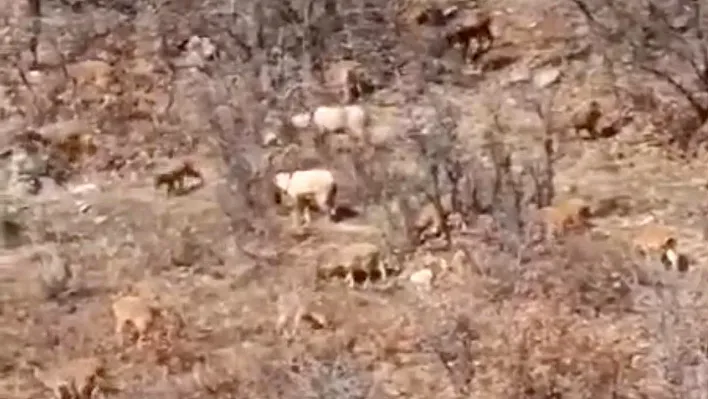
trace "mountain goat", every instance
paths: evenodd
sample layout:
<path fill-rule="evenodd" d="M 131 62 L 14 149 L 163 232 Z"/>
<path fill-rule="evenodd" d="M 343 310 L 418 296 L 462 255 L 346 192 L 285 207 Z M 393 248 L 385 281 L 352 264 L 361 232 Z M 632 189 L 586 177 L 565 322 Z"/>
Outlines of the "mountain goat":
<path fill-rule="evenodd" d="M 329 215 L 330 219 L 334 218 L 336 213 L 335 202 L 337 187 L 333 174 L 329 170 L 321 169 L 310 169 L 308 170 L 299 170 L 291 173 L 285 172 L 281 172 L 276 174 L 273 180 L 274 188 L 274 202 L 280 206 L 286 198 L 294 207 L 294 214 L 297 223 L 303 215 L 307 225 L 311 222 L 310 207 L 313 201 L 320 210 Z"/>
<path fill-rule="evenodd" d="M 164 303 L 158 303 L 156 297 L 148 298 L 143 295 L 128 294 L 115 298 L 111 307 L 115 322 L 115 333 L 121 346 L 125 343 L 124 333 L 128 325 L 132 325 L 133 335 L 137 334 L 137 343 L 140 348 L 152 338 L 157 337 L 171 341 L 180 336 L 181 332 L 185 327 L 185 323 L 179 312 Z"/>
<path fill-rule="evenodd" d="M 678 241 L 676 234 L 668 227 L 654 223 L 650 223 L 641 227 L 636 233 L 632 240 L 632 246 L 637 253 L 646 257 L 654 256 L 658 255 L 662 263 L 668 271 L 672 268 L 683 269 L 685 265 L 681 265 L 682 260 L 677 251 Z"/>
<path fill-rule="evenodd" d="M 477 40 L 477 48 L 475 57 L 488 50 L 492 47 L 494 39 L 491 30 L 491 24 L 492 20 L 491 15 L 487 12 L 480 12 L 478 13 L 468 14 L 462 18 L 462 20 L 454 24 L 453 28 L 448 30 L 445 34 L 445 39 L 449 48 L 451 48 L 457 44 L 461 45 L 462 60 L 466 60 L 472 38 Z"/>
<path fill-rule="evenodd" d="M 90 85 L 94 85 L 106 92 L 112 83 L 116 83 L 118 78 L 116 69 L 107 62 L 99 60 L 84 60 L 66 66 L 66 70 L 68 75 L 78 87 L 84 87 Z"/>
<path fill-rule="evenodd" d="M 385 263 L 383 261 L 381 251 L 377 245 L 367 242 L 357 242 L 342 246 L 337 246 L 330 251 L 326 261 L 320 261 L 317 270 L 317 280 L 327 280 L 333 277 L 343 277 L 350 288 L 355 286 L 355 273 L 362 273 L 366 275 L 365 284 L 370 283 L 372 274 L 378 273 L 380 281 L 386 280 L 388 273 Z"/>
<path fill-rule="evenodd" d="M 368 136 L 367 129 L 369 121 L 369 116 L 367 111 L 362 105 L 347 105 L 343 106 L 318 106 L 313 113 L 303 113 L 295 115 L 291 118 L 292 125 L 300 129 L 305 128 L 313 124 L 321 135 L 330 132 L 336 132 L 347 131 L 360 139 L 367 140 Z"/>
<path fill-rule="evenodd" d="M 151 328 L 159 310 L 147 300 L 138 296 L 129 295 L 118 298 L 113 303 L 111 309 L 115 319 L 115 333 L 118 338 L 121 345 L 125 344 L 123 333 L 127 324 L 132 324 L 138 335 L 138 342 L 142 343 L 146 341 L 148 330 Z"/>
<path fill-rule="evenodd" d="M 557 236 L 571 230 L 582 229 L 589 226 L 588 222 L 591 215 L 591 207 L 586 201 L 580 198 L 570 198 L 554 205 L 543 208 L 540 211 L 543 224 L 545 225 L 548 237 Z"/>
<path fill-rule="evenodd" d="M 591 139 L 595 139 L 598 133 L 597 130 L 598 123 L 602 116 L 602 112 L 600 104 L 595 100 L 593 100 L 576 109 L 571 118 L 571 125 L 575 132 L 576 136 L 580 136 L 582 130 L 587 130 Z"/>
<path fill-rule="evenodd" d="M 23 140 L 30 141 L 43 145 L 54 157 L 60 157 L 64 159 L 69 163 L 74 163 L 88 157 L 92 156 L 98 152 L 98 147 L 95 140 L 96 132 L 92 126 L 87 122 L 83 120 L 72 120 L 53 123 L 44 126 L 36 132 L 25 132 Z"/>
<path fill-rule="evenodd" d="M 433 202 L 429 202 L 423 206 L 417 214 L 413 225 L 417 235 L 420 240 L 423 241 L 429 236 L 438 236 L 442 231 L 442 224 L 447 222 L 447 216 L 453 211 L 452 196 L 451 194 L 445 194 L 440 199 L 440 203 L 444 214 L 445 220 L 442 220 Z"/>
<path fill-rule="evenodd" d="M 167 194 L 168 196 L 179 193 L 184 192 L 185 186 L 184 181 L 186 177 L 192 177 L 200 180 L 199 185 L 203 185 L 204 181 L 203 175 L 198 171 L 190 160 L 186 159 L 181 159 L 170 162 L 164 169 L 157 172 L 154 177 L 154 186 L 157 191 L 163 185 L 167 186 Z"/>

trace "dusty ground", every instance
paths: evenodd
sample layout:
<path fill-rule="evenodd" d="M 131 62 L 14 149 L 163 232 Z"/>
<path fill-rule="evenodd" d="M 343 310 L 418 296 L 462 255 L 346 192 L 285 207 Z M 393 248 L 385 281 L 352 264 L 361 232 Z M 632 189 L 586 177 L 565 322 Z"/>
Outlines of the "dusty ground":
<path fill-rule="evenodd" d="M 384 241 L 374 216 L 363 215 L 337 224 L 316 220 L 314 234 L 299 243 L 288 236 L 289 252 L 279 263 L 253 267 L 238 255 L 228 222 L 215 196 L 221 182 L 219 161 L 204 143 L 191 156 L 205 175 L 206 185 L 187 195 L 169 198 L 154 189 L 150 173 L 139 169 L 132 180 L 96 173 L 26 199 L 32 214 L 31 230 L 45 234 L 24 246 L 0 251 L 0 361 L 0 398 L 30 399 L 51 397 L 33 374 L 34 367 L 50 370 L 72 359 L 94 355 L 106 360 L 112 387 L 101 394 L 117 398 L 551 398 L 703 398 L 706 391 L 706 271 L 704 199 L 708 186 L 701 160 L 677 161 L 645 142 L 646 127 L 636 123 L 616 137 L 595 141 L 561 140 L 556 168 L 556 190 L 592 199 L 628 198 L 629 211 L 594 219 L 594 232 L 568 238 L 564 243 L 531 248 L 522 255 L 503 250 L 502 233 L 484 216 L 464 235 L 455 236 L 454 251 L 432 253 L 422 250 L 405 260 L 403 274 L 365 289 L 349 289 L 340 281 L 316 283 L 316 268 L 322 248 L 360 241 Z M 490 56 L 520 57 L 509 67 L 488 73 L 476 89 L 438 88 L 463 109 L 459 124 L 463 143 L 473 149 L 482 144 L 497 102 L 508 129 L 503 138 L 519 159 L 534 158 L 542 140 L 540 119 L 518 105 L 508 85 L 558 67 L 535 66 L 562 48 L 561 31 L 580 29 L 562 24 L 563 16 L 545 10 L 542 24 L 535 12 L 517 13 L 526 2 L 509 0 L 499 7 L 497 32 L 504 35 Z M 144 347 L 118 343 L 110 306 L 119 293 L 130 290 L 156 295 L 161 306 L 178 312 L 186 324 L 182 335 L 172 340 L 152 340 Z M 691 256 L 691 267 L 684 275 L 635 262 L 621 244 L 631 229 L 652 219 L 676 229 L 681 251 Z M 31 256 L 48 248 L 68 262 L 74 274 L 67 290 L 54 299 L 46 299 L 38 275 L 46 259 Z M 564 83 L 561 108 L 566 109 L 590 96 L 599 96 L 610 105 L 614 101 L 598 81 Z M 437 275 L 430 291 L 414 286 L 407 278 L 412 272 L 443 261 L 451 267 Z M 378 111 L 375 130 L 383 142 L 395 127 L 395 113 L 383 106 Z M 567 65 L 563 76 L 571 76 L 587 67 L 576 63 Z M 72 194 L 72 187 L 94 183 L 95 189 Z M 463 250 L 462 261 L 452 262 L 457 249 Z M 291 322 L 300 311 L 305 315 L 297 326 Z M 288 320 L 279 332 L 278 320 Z M 650 276 L 635 281 L 637 273 Z"/>

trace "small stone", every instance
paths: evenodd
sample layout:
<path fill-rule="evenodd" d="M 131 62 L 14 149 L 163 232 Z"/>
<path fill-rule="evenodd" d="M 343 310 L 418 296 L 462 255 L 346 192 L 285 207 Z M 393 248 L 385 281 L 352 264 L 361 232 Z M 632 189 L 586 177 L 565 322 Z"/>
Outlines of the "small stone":
<path fill-rule="evenodd" d="M 426 268 L 413 273 L 409 278 L 410 282 L 420 288 L 428 290 L 431 288 L 434 275 L 431 269 Z"/>
<path fill-rule="evenodd" d="M 533 80 L 536 87 L 541 88 L 545 88 L 555 83 L 560 79 L 561 73 L 559 69 L 555 68 L 549 68 L 551 69 L 546 69 L 535 72 Z"/>
<path fill-rule="evenodd" d="M 83 184 L 75 186 L 70 188 L 70 192 L 73 194 L 83 194 L 91 192 L 95 192 L 100 191 L 99 187 L 95 184 L 91 183 L 86 183 L 88 184 Z"/>
<path fill-rule="evenodd" d="M 508 82 L 510 84 L 525 82 L 530 80 L 531 74 L 528 68 L 523 67 L 519 67 L 511 71 L 509 75 Z"/>
<path fill-rule="evenodd" d="M 268 146 L 276 145 L 279 143 L 279 139 L 277 135 L 273 132 L 266 132 L 268 133 L 264 134 L 263 141 L 263 145 L 267 147 Z"/>

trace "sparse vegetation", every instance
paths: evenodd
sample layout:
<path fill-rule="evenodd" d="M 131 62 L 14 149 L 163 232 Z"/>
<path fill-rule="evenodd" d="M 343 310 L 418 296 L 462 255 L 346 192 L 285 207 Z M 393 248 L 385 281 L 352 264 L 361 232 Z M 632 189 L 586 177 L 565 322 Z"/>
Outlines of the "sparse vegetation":
<path fill-rule="evenodd" d="M 1 8 L 0 81 L 2 228 L 0 255 L 0 397 L 7 398 L 348 398 L 693 398 L 706 392 L 707 349 L 705 220 L 702 133 L 708 114 L 703 10 L 698 2 L 646 3 L 553 0 L 530 7 L 518 0 L 461 3 L 444 0 L 247 0 L 240 2 L 29 0 Z M 274 193 L 309 222 L 300 230 L 275 203 Z M 591 140 L 579 140 L 567 130 L 588 130 Z M 691 156 L 678 161 L 656 145 Z M 319 170 L 315 180 L 295 178 Z M 315 208 L 331 217 L 308 217 Z"/>
<path fill-rule="evenodd" d="M 592 29 L 593 35 L 613 69 L 624 70 L 636 79 L 658 79 L 663 85 L 652 89 L 647 93 L 645 89 L 629 88 L 630 96 L 640 103 L 652 102 L 656 108 L 652 122 L 656 127 L 659 140 L 677 149 L 685 155 L 694 156 L 703 149 L 706 138 L 703 126 L 708 119 L 708 106 L 704 98 L 708 88 L 706 55 L 708 48 L 704 38 L 706 34 L 706 23 L 705 6 L 699 2 L 681 1 L 665 3 L 651 1 L 641 5 L 623 1 L 604 7 L 598 2 L 582 0 L 569 0 L 585 18 Z M 666 97 L 666 90 L 672 91 L 674 95 Z"/>

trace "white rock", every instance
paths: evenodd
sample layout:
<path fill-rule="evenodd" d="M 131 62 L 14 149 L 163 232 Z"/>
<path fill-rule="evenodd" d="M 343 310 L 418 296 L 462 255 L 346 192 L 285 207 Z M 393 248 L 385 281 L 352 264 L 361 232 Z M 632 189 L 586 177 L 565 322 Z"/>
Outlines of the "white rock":
<path fill-rule="evenodd" d="M 77 186 L 71 187 L 70 192 L 73 194 L 83 194 L 92 192 L 96 192 L 100 191 L 99 187 L 95 184 L 91 183 L 86 183 L 88 184 L 82 184 Z"/>
<path fill-rule="evenodd" d="M 413 273 L 409 278 L 410 282 L 420 288 L 426 289 L 430 289 L 432 285 L 432 282 L 434 275 L 431 269 L 425 268 Z"/>
<path fill-rule="evenodd" d="M 202 55 L 208 59 L 215 55 L 216 51 L 216 47 L 211 41 L 209 38 L 203 38 L 202 41 Z"/>
<path fill-rule="evenodd" d="M 421 261 L 424 267 L 429 268 L 430 268 L 437 264 L 439 260 L 439 258 L 428 252 L 423 255 Z"/>
<path fill-rule="evenodd" d="M 535 72 L 533 80 L 536 87 L 541 88 L 545 88 L 557 82 L 560 78 L 561 73 L 559 69 L 554 68 L 540 70 Z"/>
<path fill-rule="evenodd" d="M 467 261 L 467 256 L 464 251 L 460 249 L 455 252 L 450 263 L 451 269 L 455 272 L 459 273 L 463 271 L 465 267 L 466 259 Z"/>
<path fill-rule="evenodd" d="M 265 133 L 263 139 L 263 145 L 267 147 L 267 146 L 278 145 L 280 141 L 276 133 L 275 133 L 271 131 Z"/>
<path fill-rule="evenodd" d="M 199 68 L 204 67 L 205 62 L 203 58 L 200 54 L 195 51 L 186 54 L 183 59 L 183 65 L 180 66 L 189 67 L 195 67 Z"/>
<path fill-rule="evenodd" d="M 528 68 L 524 67 L 518 67 L 513 70 L 509 73 L 508 84 L 518 83 L 523 82 L 529 81 L 531 77 L 531 74 Z"/>
<path fill-rule="evenodd" d="M 291 122 L 293 126 L 299 129 L 303 129 L 309 126 L 309 125 L 311 121 L 311 114 L 309 113 L 300 113 L 291 117 Z"/>

